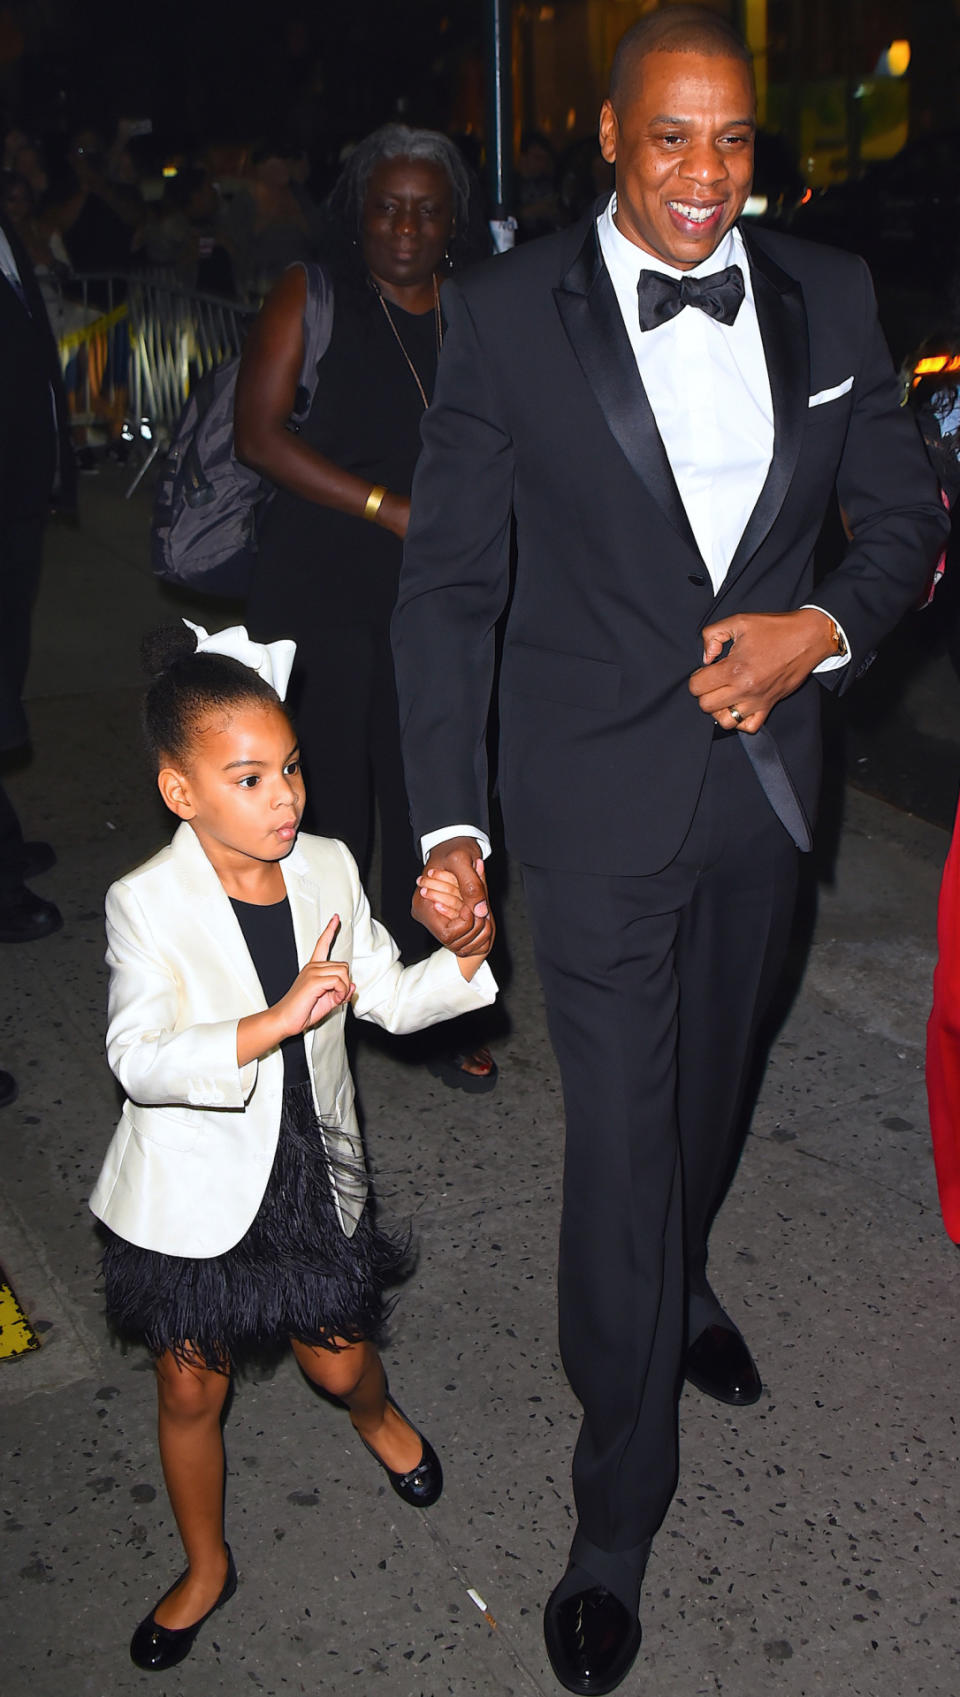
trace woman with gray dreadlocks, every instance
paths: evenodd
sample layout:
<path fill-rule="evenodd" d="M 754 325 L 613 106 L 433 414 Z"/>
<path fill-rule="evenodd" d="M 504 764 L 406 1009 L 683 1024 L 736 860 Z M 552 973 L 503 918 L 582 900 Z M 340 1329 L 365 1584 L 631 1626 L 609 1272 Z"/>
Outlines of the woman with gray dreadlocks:
<path fill-rule="evenodd" d="M 326 205 L 324 254 L 334 291 L 333 329 L 308 417 L 298 434 L 288 428 L 302 369 L 306 279 L 302 267 L 291 268 L 277 281 L 247 339 L 236 390 L 235 454 L 278 486 L 263 523 L 247 609 L 248 629 L 261 642 L 292 633 L 299 647 L 290 693 L 306 772 L 310 829 L 346 841 L 366 878 L 378 822 L 382 865 L 380 913 L 408 962 L 427 954 L 432 940 L 410 916 L 410 891 L 417 871 L 403 773 L 389 629 L 397 588 L 422 416 L 431 398 L 443 331 L 440 295 L 444 274 L 467 255 L 470 179 L 456 146 L 439 133 L 390 124 L 373 133 L 355 149 Z M 494 1089 L 498 1070 L 488 1049 L 457 1039 L 426 1052 L 427 1065 L 447 1083 L 476 1093 Z"/>

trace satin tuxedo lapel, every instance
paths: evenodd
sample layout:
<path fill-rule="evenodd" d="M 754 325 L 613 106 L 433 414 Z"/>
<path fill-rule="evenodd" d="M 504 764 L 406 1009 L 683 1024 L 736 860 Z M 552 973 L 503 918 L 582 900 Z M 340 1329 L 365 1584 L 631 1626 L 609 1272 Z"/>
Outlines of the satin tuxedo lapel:
<path fill-rule="evenodd" d="M 797 466 L 808 409 L 809 377 L 809 345 L 806 313 L 799 283 L 780 269 L 747 232 L 742 232 L 750 262 L 752 285 L 770 385 L 774 420 L 774 443 L 772 460 L 765 483 L 738 545 L 720 593 L 725 594 L 768 535 L 780 511 Z"/>
<path fill-rule="evenodd" d="M 764 543 L 778 515 L 796 470 L 808 408 L 809 378 L 809 346 L 806 314 L 800 284 L 780 269 L 744 231 L 758 321 L 765 354 L 774 418 L 774 442 L 771 463 L 764 485 L 742 535 L 716 600 L 723 598 Z M 812 848 L 812 834 L 806 811 L 768 726 L 741 741 L 773 808 L 802 853 Z"/>
<path fill-rule="evenodd" d="M 632 468 L 658 504 L 668 521 L 696 556 L 700 556 L 629 341 L 611 279 L 601 258 L 595 215 L 591 214 L 580 251 L 553 294 L 564 328 L 582 370 L 604 414 L 608 426 Z"/>

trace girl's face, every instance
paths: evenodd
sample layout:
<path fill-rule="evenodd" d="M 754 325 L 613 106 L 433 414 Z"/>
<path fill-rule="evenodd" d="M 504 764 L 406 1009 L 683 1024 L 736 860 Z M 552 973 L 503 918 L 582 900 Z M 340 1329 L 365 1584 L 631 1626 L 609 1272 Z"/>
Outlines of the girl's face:
<path fill-rule="evenodd" d="M 240 872 L 252 862 L 271 863 L 284 859 L 294 844 L 304 806 L 305 795 L 295 734 L 281 706 L 251 700 L 201 722 L 195 727 L 190 755 L 183 771 L 167 766 L 158 774 L 158 784 L 168 808 L 190 823 L 217 872 Z"/>

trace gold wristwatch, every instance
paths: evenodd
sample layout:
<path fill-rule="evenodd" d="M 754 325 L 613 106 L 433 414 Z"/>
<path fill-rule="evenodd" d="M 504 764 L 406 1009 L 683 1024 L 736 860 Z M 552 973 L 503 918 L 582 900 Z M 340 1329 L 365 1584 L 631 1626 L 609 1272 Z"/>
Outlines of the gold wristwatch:
<path fill-rule="evenodd" d="M 836 656 L 845 657 L 849 654 L 849 649 L 843 633 L 836 621 L 829 614 L 828 616 L 834 641 Z"/>

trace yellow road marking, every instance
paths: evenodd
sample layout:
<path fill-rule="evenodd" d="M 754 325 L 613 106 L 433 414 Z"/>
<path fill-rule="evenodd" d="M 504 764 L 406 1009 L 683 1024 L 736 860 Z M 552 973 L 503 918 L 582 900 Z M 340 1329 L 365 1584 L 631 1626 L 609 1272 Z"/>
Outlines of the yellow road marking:
<path fill-rule="evenodd" d="M 40 1347 L 40 1340 L 23 1311 L 13 1289 L 0 1268 L 0 1360 L 15 1357 Z"/>

